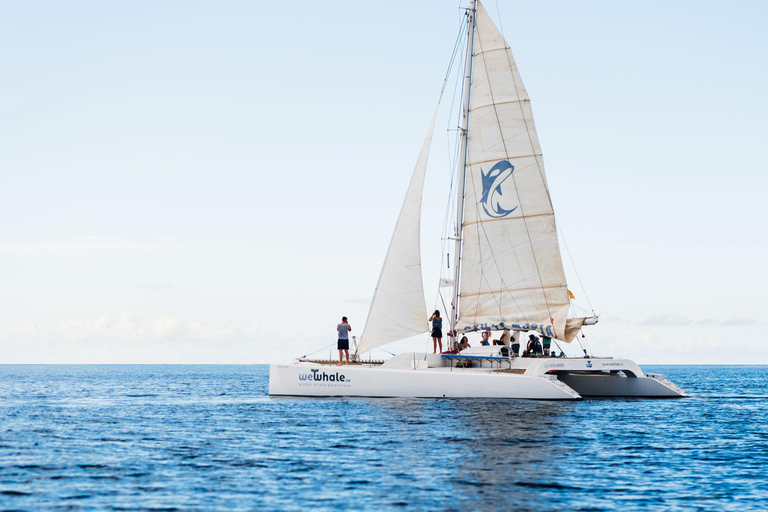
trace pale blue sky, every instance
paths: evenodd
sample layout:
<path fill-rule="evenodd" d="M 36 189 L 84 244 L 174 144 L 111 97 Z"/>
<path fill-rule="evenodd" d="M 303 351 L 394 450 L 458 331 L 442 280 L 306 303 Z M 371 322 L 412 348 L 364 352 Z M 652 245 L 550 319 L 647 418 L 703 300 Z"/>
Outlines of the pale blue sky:
<path fill-rule="evenodd" d="M 437 97 L 460 22 L 460 3 L 455 1 L 375 2 L 4 2 L 0 3 L 0 316 L 0 362 L 262 362 L 286 360 L 333 343 L 335 322 L 345 313 L 360 334 L 390 235 Z M 523 2 L 498 0 L 503 26 L 531 98 L 556 212 L 590 298 L 603 321 L 588 332 L 594 352 L 634 357 L 640 363 L 768 362 L 768 302 L 766 178 L 768 5 L 763 2 Z M 423 256 L 428 307 L 433 305 L 448 174 L 445 113 L 436 129 L 424 203 Z M 583 306 L 583 295 L 567 262 L 568 281 Z M 497 18 L 495 0 L 484 5 Z"/>

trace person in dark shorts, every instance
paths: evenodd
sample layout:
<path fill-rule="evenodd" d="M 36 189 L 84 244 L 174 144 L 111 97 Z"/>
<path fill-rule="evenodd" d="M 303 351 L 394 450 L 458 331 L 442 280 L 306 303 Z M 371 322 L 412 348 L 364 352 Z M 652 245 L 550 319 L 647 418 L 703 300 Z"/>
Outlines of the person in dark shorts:
<path fill-rule="evenodd" d="M 339 353 L 339 362 L 336 366 L 342 366 L 343 362 L 343 354 L 346 354 L 346 364 L 349 364 L 349 332 L 351 332 L 351 327 L 347 321 L 347 317 L 343 315 L 341 324 L 337 324 L 338 340 L 337 346 Z"/>
<path fill-rule="evenodd" d="M 514 334 L 513 334 L 510 339 L 511 343 L 511 349 L 514 356 L 517 357 L 519 354 L 520 347 L 520 343 L 516 338 Z"/>
<path fill-rule="evenodd" d="M 431 334 L 433 341 L 433 353 L 437 353 L 437 349 L 439 344 L 440 353 L 442 353 L 442 319 L 439 310 L 435 310 L 433 314 L 429 319 L 430 322 L 432 322 L 432 330 Z"/>

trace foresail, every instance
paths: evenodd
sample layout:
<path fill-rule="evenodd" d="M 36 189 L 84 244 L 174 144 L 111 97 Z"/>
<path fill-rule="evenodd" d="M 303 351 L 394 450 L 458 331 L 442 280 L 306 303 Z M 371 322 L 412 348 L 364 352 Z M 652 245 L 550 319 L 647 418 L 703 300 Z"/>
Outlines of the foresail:
<path fill-rule="evenodd" d="M 390 244 L 382 269 L 358 350 L 360 354 L 379 346 L 426 332 L 428 329 L 426 305 L 424 296 L 420 252 L 420 227 L 422 194 L 428 158 L 437 111 L 436 109 L 418 159 Z"/>
<path fill-rule="evenodd" d="M 533 120 L 530 102 L 508 45 L 478 1 L 474 42 L 463 232 L 458 330 L 508 327 L 513 329 L 536 330 L 564 341 L 569 299 L 556 231 L 554 215 L 544 170 L 542 155 Z"/>

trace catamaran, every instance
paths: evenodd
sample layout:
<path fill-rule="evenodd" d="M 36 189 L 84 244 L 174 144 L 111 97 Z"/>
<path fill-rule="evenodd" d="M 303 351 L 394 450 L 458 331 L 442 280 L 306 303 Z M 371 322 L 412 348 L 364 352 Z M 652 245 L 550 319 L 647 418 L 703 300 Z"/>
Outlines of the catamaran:
<path fill-rule="evenodd" d="M 447 353 L 435 354 L 411 351 L 375 363 L 369 356 L 372 349 L 428 332 L 420 253 L 421 202 L 429 151 L 437 113 L 433 117 L 414 170 L 374 294 L 365 328 L 352 365 L 335 366 L 335 362 L 298 358 L 288 364 L 270 365 L 269 395 L 455 398 L 469 397 L 562 400 L 575 400 L 584 397 L 686 397 L 686 393 L 661 374 L 646 374 L 632 360 L 607 357 L 549 357 L 522 357 L 505 344 L 458 349 L 458 339 L 468 332 L 509 330 L 518 341 L 532 331 L 560 343 L 570 343 L 586 325 L 597 324 L 597 317 L 569 317 L 571 302 L 558 240 L 555 218 L 529 98 L 506 40 L 478 0 L 471 0 L 466 13 L 466 50 L 464 62 L 456 203 L 452 279 L 444 279 L 452 288 Z"/>

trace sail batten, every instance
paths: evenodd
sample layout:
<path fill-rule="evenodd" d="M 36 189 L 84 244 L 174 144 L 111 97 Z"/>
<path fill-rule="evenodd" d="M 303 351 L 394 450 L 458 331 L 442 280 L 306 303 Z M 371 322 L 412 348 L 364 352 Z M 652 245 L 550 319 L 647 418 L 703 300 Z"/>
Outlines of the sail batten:
<path fill-rule="evenodd" d="M 523 326 L 565 341 L 569 299 L 558 242 L 554 215 L 543 165 L 543 159 L 534 124 L 530 102 L 508 45 L 481 4 L 477 2 L 472 79 L 470 96 L 465 203 L 463 220 L 458 330 L 475 330 L 485 327 Z"/>

